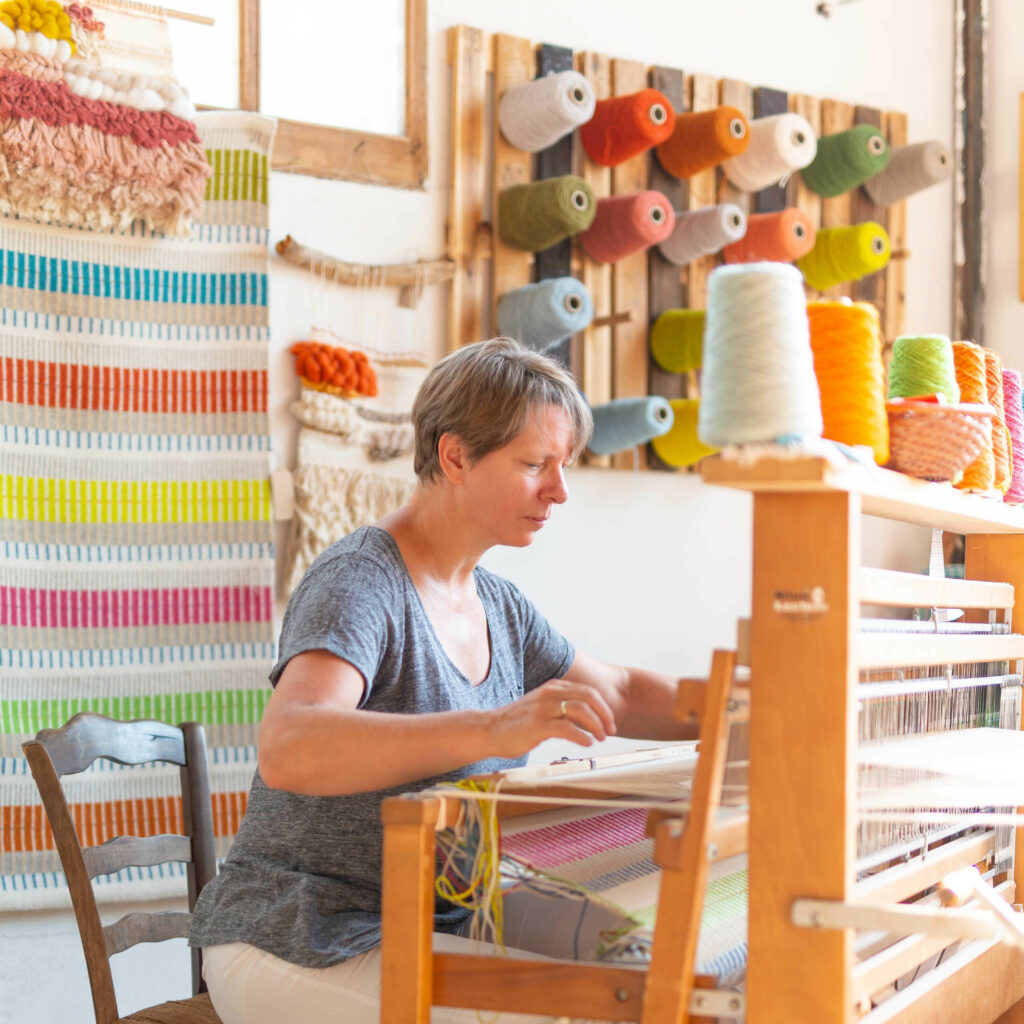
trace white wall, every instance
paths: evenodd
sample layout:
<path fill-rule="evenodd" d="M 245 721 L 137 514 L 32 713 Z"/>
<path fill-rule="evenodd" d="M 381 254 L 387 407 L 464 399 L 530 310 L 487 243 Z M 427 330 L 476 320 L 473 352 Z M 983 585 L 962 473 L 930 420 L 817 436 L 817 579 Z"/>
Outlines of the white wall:
<path fill-rule="evenodd" d="M 350 261 L 387 262 L 442 254 L 448 190 L 448 77 L 445 29 L 460 22 L 572 47 L 906 112 L 912 138 L 951 141 L 952 3 L 935 0 L 868 0 L 839 7 L 828 21 L 815 13 L 815 0 L 630 0 L 592 0 L 582 7 L 548 0 L 430 0 L 429 118 L 431 169 L 426 192 L 410 192 L 276 174 L 271 186 L 271 240 L 290 235 Z M 688 674 L 705 672 L 712 647 L 732 642 L 735 620 L 749 608 L 749 507 L 743 495 L 706 488 L 694 476 L 574 470 L 569 478 L 572 497 L 529 551 L 494 551 L 487 564 L 517 581 L 549 617 L 581 647 L 603 657 Z M 371 296 L 319 285 L 307 275 L 275 260 L 272 275 L 272 432 L 287 462 L 292 463 L 294 426 L 286 408 L 296 388 L 286 349 L 315 323 L 331 327 L 348 339 L 392 349 L 422 348 L 439 357 L 444 345 L 444 297 L 442 288 L 429 289 L 419 311 L 400 310 L 393 292 Z M 88 990 L 69 913 L 0 917 L 0 1024 L 22 1020 L 74 1022 L 90 1020 Z M 950 330 L 951 189 L 943 184 L 917 196 L 908 205 L 907 328 L 915 334 Z M 188 965 L 183 948 L 143 950 L 120 971 L 121 1013 L 182 992 Z M 901 529 L 870 540 L 867 561 L 916 569 L 927 563 L 927 547 L 919 532 Z M 995 29 L 992 42 L 1006 75 L 1020 76 L 1012 36 Z M 993 273 L 992 307 L 1011 319 L 1016 301 Z M 1005 117 L 1006 140 L 997 154 L 1008 178 L 1017 163 L 1009 148 L 1017 121 Z M 1003 203 L 1001 233 L 1016 216 L 1008 188 L 989 208 L 991 216 Z M 1024 16 L 1013 0 L 994 0 L 997 17 L 1011 11 L 1017 29 Z M 997 112 L 1016 98 L 1017 86 L 1002 100 L 993 88 Z M 111 920 L 126 911 L 110 907 Z"/>

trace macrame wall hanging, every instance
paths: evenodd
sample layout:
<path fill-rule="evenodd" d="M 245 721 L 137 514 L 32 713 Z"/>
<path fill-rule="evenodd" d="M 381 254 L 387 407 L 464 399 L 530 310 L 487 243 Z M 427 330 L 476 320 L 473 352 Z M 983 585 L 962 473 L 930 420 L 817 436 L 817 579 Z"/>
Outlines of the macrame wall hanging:
<path fill-rule="evenodd" d="M 388 267 L 346 263 L 287 239 L 277 244 L 277 253 L 309 271 L 313 278 L 306 290 L 311 328 L 290 347 L 299 392 L 289 409 L 300 425 L 294 475 L 294 510 L 283 585 L 289 595 L 316 557 L 334 541 L 402 506 L 414 490 L 412 403 L 431 363 L 427 355 L 405 340 L 409 321 L 385 290 L 396 285 L 404 289 L 399 306 L 414 305 L 424 285 L 447 279 L 447 267 L 424 261 Z"/>

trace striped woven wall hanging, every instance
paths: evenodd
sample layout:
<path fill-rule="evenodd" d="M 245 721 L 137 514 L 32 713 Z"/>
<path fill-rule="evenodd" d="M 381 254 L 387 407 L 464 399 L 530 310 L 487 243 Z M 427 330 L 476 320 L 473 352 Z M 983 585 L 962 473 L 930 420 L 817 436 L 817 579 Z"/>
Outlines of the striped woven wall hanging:
<path fill-rule="evenodd" d="M 240 820 L 255 763 L 255 731 L 270 691 L 266 676 L 274 659 L 272 522 L 269 485 L 267 243 L 267 178 L 274 121 L 253 113 L 197 114 L 197 126 L 211 169 L 205 200 L 187 239 L 158 236 L 136 223 L 125 236 L 0 219 L 0 910 L 68 905 L 67 890 L 19 744 L 41 728 L 58 726 L 78 710 L 206 724 L 219 851 L 222 856 Z M 65 789 L 90 842 L 125 832 L 157 834 L 180 817 L 175 770 L 126 768 L 104 763 L 69 781 Z M 184 893 L 184 871 L 166 865 L 97 878 L 97 898 L 113 901 Z"/>

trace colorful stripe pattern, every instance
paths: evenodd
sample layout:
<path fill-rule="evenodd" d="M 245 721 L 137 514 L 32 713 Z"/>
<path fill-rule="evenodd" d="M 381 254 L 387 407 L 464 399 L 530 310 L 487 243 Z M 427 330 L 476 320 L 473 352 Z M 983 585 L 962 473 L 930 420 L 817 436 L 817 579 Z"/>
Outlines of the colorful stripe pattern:
<path fill-rule="evenodd" d="M 221 854 L 238 828 L 255 762 L 255 733 L 270 693 L 267 674 L 274 658 L 272 513 L 269 479 L 266 177 L 273 122 L 256 114 L 198 114 L 197 128 L 213 170 L 203 208 L 188 239 L 170 239 L 136 227 L 125 235 L 101 234 L 0 217 L 0 910 L 68 905 L 63 875 L 19 744 L 40 729 L 56 727 L 81 710 L 115 717 L 204 722 L 209 743 L 216 833 Z M 154 834 L 175 828 L 181 814 L 176 771 L 134 769 L 102 762 L 64 784 L 76 820 L 90 843 L 121 833 Z M 132 869 L 99 881 L 96 894 L 107 900 L 145 899 L 184 891 L 180 870 Z"/>

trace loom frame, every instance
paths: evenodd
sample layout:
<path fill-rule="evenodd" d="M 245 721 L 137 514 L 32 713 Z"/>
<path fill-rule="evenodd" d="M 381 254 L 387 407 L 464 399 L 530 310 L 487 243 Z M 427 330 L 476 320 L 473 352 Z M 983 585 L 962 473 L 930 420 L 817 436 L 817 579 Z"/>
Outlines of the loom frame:
<path fill-rule="evenodd" d="M 905 899 L 935 883 L 948 868 L 985 852 L 975 845 L 894 884 L 891 871 L 864 886 L 855 879 L 857 686 L 863 646 L 857 639 L 859 605 L 887 597 L 886 603 L 963 606 L 977 620 L 994 606 L 1009 614 L 1013 632 L 1024 633 L 1024 600 L 1011 601 L 994 580 L 1011 586 L 1016 597 L 1024 583 L 1024 514 L 1017 508 L 883 470 L 853 465 L 837 466 L 823 458 L 763 458 L 746 467 L 714 456 L 701 464 L 704 481 L 753 492 L 753 570 L 749 660 L 754 691 L 751 714 L 749 962 L 747 976 L 748 1024 L 781 1024 L 799 1019 L 831 1024 L 942 1021 L 946 1024 L 1020 1024 L 1024 1019 L 1024 959 L 1018 950 L 984 941 L 968 943 L 948 961 L 869 1011 L 853 946 L 853 930 L 800 928 L 791 921 L 792 904 L 800 898 L 876 902 L 883 888 L 888 899 Z M 965 582 L 867 570 L 859 565 L 863 517 L 874 516 L 967 534 Z M 1024 837 L 1016 830 L 1014 875 L 1002 885 L 1011 903 L 1024 885 Z M 792 595 L 817 593 L 812 606 L 787 604 Z M 994 654 L 1020 661 L 1021 650 Z"/>
<path fill-rule="evenodd" d="M 705 881 L 710 861 L 732 855 L 745 847 L 745 829 L 716 829 L 729 726 L 729 703 L 735 668 L 735 652 L 715 651 L 709 681 L 687 680 L 681 685 L 675 711 L 678 719 L 700 721 L 700 748 L 688 819 L 660 816 L 648 824 L 655 836 L 654 860 L 664 869 L 650 967 L 458 954 L 435 954 L 432 948 L 435 854 L 434 832 L 457 820 L 461 799 L 433 794 L 409 794 L 384 801 L 381 814 L 384 826 L 381 986 L 381 1024 L 429 1024 L 431 1005 L 663 1024 L 705 1020 L 689 1013 L 694 990 L 714 988 L 715 979 L 694 974 Z M 550 790 L 537 791 L 555 800 Z M 594 796 L 588 788 L 579 795 Z"/>

